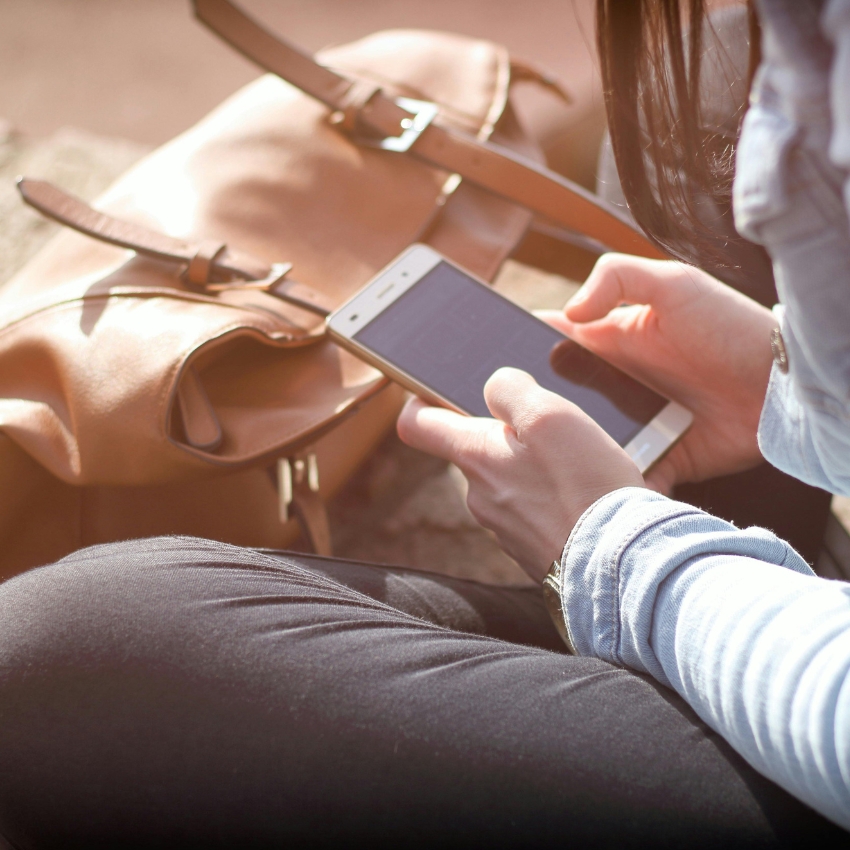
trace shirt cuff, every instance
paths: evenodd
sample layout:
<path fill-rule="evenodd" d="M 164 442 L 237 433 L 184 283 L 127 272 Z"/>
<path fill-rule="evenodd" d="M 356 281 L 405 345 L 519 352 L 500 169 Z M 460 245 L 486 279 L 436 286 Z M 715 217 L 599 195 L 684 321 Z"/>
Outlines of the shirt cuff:
<path fill-rule="evenodd" d="M 771 465 L 799 480 L 831 492 L 842 492 L 848 486 L 847 441 L 843 436 L 847 433 L 847 422 L 837 415 L 834 405 L 830 416 L 830 408 L 812 392 L 802 400 L 793 362 L 801 356 L 801 352 L 796 351 L 789 371 L 783 372 L 775 362 L 773 366 L 758 429 L 758 442 L 761 453 Z M 785 312 L 782 305 L 776 305 L 773 310 L 786 337 L 786 346 L 791 338 L 785 323 Z M 813 423 L 824 436 L 820 440 L 821 452 L 816 445 Z M 826 469 L 832 469 L 832 475 L 827 474 Z"/>
<path fill-rule="evenodd" d="M 692 506 L 671 500 L 645 488 L 622 488 L 599 499 L 580 518 L 568 540 L 561 559 L 561 604 L 570 635 L 578 654 L 598 657 L 611 663 L 649 673 L 666 686 L 671 684 L 651 643 L 654 611 L 660 585 L 673 573 L 699 561 L 702 556 L 737 555 L 788 567 L 811 576 L 811 570 L 789 546 L 765 529 L 753 528 L 743 531 Z"/>
<path fill-rule="evenodd" d="M 770 464 L 797 479 L 824 489 L 831 489 L 812 440 L 805 410 L 798 399 L 790 373 L 783 373 L 775 363 L 772 370 L 758 429 L 758 442 L 761 453 Z"/>

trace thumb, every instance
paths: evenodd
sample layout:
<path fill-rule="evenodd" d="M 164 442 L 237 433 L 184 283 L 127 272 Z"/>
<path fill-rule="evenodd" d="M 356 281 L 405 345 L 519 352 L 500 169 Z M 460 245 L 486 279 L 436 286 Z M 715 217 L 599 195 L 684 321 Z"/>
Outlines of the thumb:
<path fill-rule="evenodd" d="M 605 254 L 597 262 L 586 282 L 565 307 L 565 314 L 569 321 L 583 323 L 601 319 L 621 304 L 658 304 L 671 290 L 671 262 L 645 259 L 619 254 Z"/>
<path fill-rule="evenodd" d="M 413 396 L 406 404 L 398 418 L 396 426 L 400 439 L 409 446 L 452 462 L 457 462 L 471 444 L 480 438 L 481 424 L 482 420 L 462 415 L 448 409 L 429 405 Z"/>
<path fill-rule="evenodd" d="M 565 399 L 541 387 L 531 375 L 519 369 L 508 367 L 502 367 L 495 372 L 486 383 L 484 389 L 485 401 L 493 417 L 511 428 L 521 441 L 528 424 L 536 420 L 540 414 L 570 404 Z"/>

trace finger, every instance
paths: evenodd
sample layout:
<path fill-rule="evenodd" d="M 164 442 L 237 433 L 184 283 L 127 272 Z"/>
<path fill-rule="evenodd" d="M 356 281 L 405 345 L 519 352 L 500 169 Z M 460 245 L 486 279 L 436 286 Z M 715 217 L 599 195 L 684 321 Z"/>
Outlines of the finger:
<path fill-rule="evenodd" d="M 397 421 L 397 432 L 401 440 L 411 447 L 460 465 L 471 448 L 482 441 L 482 434 L 489 420 L 464 416 L 446 408 L 430 406 L 415 396 L 407 402 Z"/>
<path fill-rule="evenodd" d="M 643 477 L 647 488 L 667 497 L 671 497 L 672 492 L 675 482 L 673 478 L 673 471 L 668 467 L 655 467 Z"/>
<path fill-rule="evenodd" d="M 536 316 L 580 345 L 617 365 L 630 362 L 628 355 L 634 328 L 648 307 L 635 305 L 630 307 L 621 307 L 611 312 L 602 320 L 586 323 L 574 322 L 561 311 L 535 311 Z"/>
<path fill-rule="evenodd" d="M 568 333 L 568 331 L 573 325 L 565 315 L 563 310 L 535 310 L 534 315 L 542 321 L 563 333 Z"/>
<path fill-rule="evenodd" d="M 541 410 L 563 401 L 560 397 L 540 387 L 531 375 L 519 369 L 504 367 L 495 372 L 484 386 L 484 395 L 488 408 L 494 417 L 507 425 L 520 436 L 526 422 L 536 417 Z"/>
<path fill-rule="evenodd" d="M 619 359 L 620 355 L 630 350 L 633 345 L 642 345 L 643 336 L 637 332 L 642 328 L 648 312 L 653 309 L 646 305 L 619 306 L 598 320 L 586 322 L 575 322 L 565 315 L 556 326 L 558 330 L 584 347 L 606 359 Z"/>
<path fill-rule="evenodd" d="M 617 254 L 606 254 L 600 258 L 584 285 L 565 306 L 566 317 L 575 322 L 589 322 L 602 318 L 622 303 L 639 304 L 653 304 L 670 292 L 672 266 L 677 265 L 667 261 L 657 261 Z"/>

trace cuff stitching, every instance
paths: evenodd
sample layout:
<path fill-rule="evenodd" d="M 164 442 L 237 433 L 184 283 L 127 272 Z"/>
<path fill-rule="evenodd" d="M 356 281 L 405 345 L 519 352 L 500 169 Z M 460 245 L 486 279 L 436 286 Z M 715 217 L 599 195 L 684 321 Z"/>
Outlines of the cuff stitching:
<path fill-rule="evenodd" d="M 682 507 L 680 503 L 674 503 L 681 506 L 675 509 L 668 509 L 665 514 L 654 518 L 649 523 L 645 520 L 634 525 L 624 537 L 622 543 L 612 557 L 611 564 L 615 582 L 612 594 L 612 606 L 611 615 L 614 626 L 612 632 L 613 644 L 609 654 L 612 659 L 616 659 L 617 663 L 621 663 L 621 637 L 622 633 L 620 612 L 621 608 L 621 585 L 620 578 L 622 561 L 626 551 L 636 540 L 641 535 L 665 522 L 691 515 L 705 515 L 705 512 L 691 506 L 687 508 Z"/>
<path fill-rule="evenodd" d="M 693 514 L 705 516 L 705 512 L 697 508 L 672 501 L 663 497 L 668 506 L 663 516 L 654 517 L 651 521 L 639 521 L 625 534 L 619 547 L 608 562 L 610 576 L 614 585 L 611 594 L 611 603 L 612 643 L 607 656 L 616 663 L 620 663 L 621 624 L 620 619 L 620 579 L 621 563 L 625 552 L 634 542 L 639 535 L 666 521 Z M 591 515 L 596 513 L 597 507 L 601 507 L 609 500 L 622 497 L 622 490 L 627 488 L 620 488 L 603 496 L 586 510 L 574 527 L 563 550 L 561 564 L 565 566 L 574 540 Z M 562 607 L 568 623 L 567 608 L 563 596 L 564 590 L 562 586 Z"/>

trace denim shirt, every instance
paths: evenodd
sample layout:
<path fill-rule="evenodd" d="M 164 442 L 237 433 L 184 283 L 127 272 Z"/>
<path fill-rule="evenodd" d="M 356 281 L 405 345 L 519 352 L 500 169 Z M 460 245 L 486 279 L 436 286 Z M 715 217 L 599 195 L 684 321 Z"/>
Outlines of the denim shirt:
<path fill-rule="evenodd" d="M 850 826 L 850 584 L 820 579 L 788 544 L 762 528 L 744 529 L 644 489 L 626 488 L 604 496 L 585 512 L 566 543 L 562 558 L 562 603 L 576 651 L 646 672 L 676 691 L 755 768 L 841 826 Z M 790 369 L 787 376 L 774 367 L 758 431 L 762 452 L 772 464 L 805 481 L 850 496 L 850 134 L 850 0 L 759 0 L 763 61 L 756 77 L 738 151 L 734 199 L 736 225 L 745 237 L 765 245 L 773 260 Z"/>

